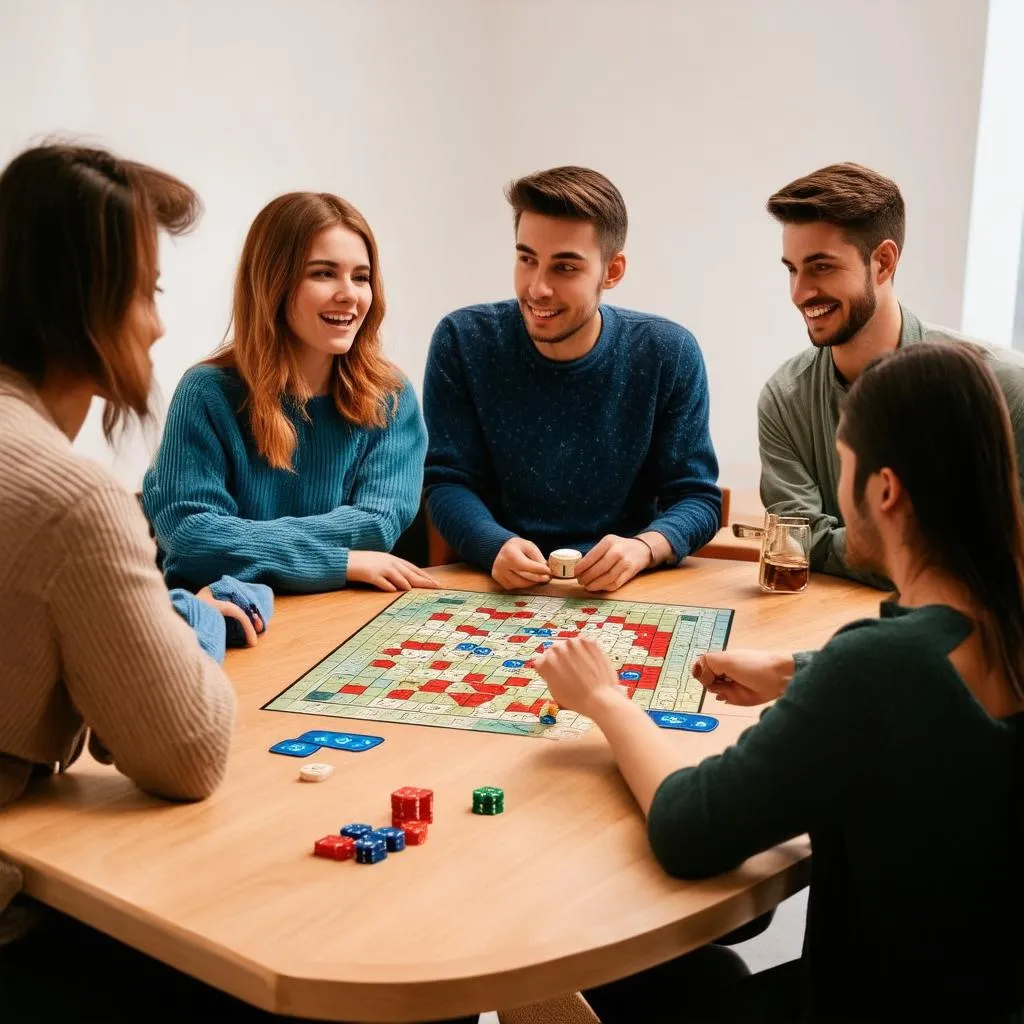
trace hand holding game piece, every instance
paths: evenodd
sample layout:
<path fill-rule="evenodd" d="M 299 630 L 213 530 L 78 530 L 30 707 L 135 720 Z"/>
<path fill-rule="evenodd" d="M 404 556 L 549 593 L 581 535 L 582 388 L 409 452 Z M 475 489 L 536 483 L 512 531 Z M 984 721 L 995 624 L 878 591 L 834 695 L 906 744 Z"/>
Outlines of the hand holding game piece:
<path fill-rule="evenodd" d="M 575 711 L 594 719 L 594 708 L 609 701 L 627 700 L 620 687 L 615 669 L 596 641 L 587 637 L 566 638 L 535 659 L 534 668 L 547 684 L 552 696 L 560 707 Z"/>
<path fill-rule="evenodd" d="M 390 592 L 410 590 L 414 588 L 437 588 L 437 582 L 423 570 L 409 562 L 388 553 L 380 552 L 350 550 L 347 574 L 348 581 L 365 582 L 381 590 Z"/>
<path fill-rule="evenodd" d="M 727 652 L 712 652 L 699 656 L 692 667 L 693 676 L 722 702 L 740 706 L 753 706 L 774 700 L 782 694 L 794 674 L 795 668 L 792 656 L 783 652 L 748 650 L 738 650 Z"/>
<path fill-rule="evenodd" d="M 589 591 L 615 591 L 643 570 L 651 566 L 653 559 L 652 550 L 645 542 L 636 538 L 627 538 L 609 534 L 602 538 L 576 566 L 576 580 Z"/>
<path fill-rule="evenodd" d="M 499 551 L 492 565 L 491 574 L 493 579 L 506 590 L 513 590 L 548 583 L 551 577 L 551 573 L 543 554 L 535 544 L 521 537 L 513 537 L 508 540 Z"/>

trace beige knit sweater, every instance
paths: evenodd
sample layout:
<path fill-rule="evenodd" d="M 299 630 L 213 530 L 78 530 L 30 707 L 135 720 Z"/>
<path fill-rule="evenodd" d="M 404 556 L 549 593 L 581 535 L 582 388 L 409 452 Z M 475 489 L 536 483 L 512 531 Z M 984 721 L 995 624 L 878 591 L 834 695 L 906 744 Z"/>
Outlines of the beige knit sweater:
<path fill-rule="evenodd" d="M 36 392 L 22 378 L 0 370 L 0 807 L 20 796 L 32 774 L 66 767 L 80 754 L 87 728 L 93 731 L 93 749 L 104 748 L 119 770 L 148 792 L 171 799 L 203 799 L 217 786 L 224 772 L 234 719 L 235 693 L 221 669 L 201 651 L 190 628 L 174 613 L 155 561 L 155 549 L 136 499 L 99 465 L 74 455 L 69 441 L 52 420 Z M 0 910 L 6 903 L 0 876 Z"/>

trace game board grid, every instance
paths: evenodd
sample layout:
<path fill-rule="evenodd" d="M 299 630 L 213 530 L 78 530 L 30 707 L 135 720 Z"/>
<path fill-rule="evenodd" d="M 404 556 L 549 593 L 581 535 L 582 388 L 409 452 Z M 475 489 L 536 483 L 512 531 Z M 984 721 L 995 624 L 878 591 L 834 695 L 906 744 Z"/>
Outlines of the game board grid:
<path fill-rule="evenodd" d="M 702 652 L 725 648 L 733 619 L 733 610 L 641 602 L 486 593 L 470 591 L 413 591 L 403 594 L 267 704 L 263 709 L 363 720 L 397 722 L 562 739 L 582 735 L 592 723 L 574 712 L 560 711 L 557 726 L 541 726 L 535 714 L 497 710 L 517 701 L 526 707 L 549 695 L 543 682 L 527 668 L 513 669 L 501 665 L 506 660 L 527 660 L 538 651 L 532 640 L 515 648 L 496 650 L 533 621 L 556 623 L 555 633 L 582 620 L 602 619 L 602 630 L 592 630 L 617 664 L 661 668 L 655 688 L 635 688 L 632 699 L 649 709 L 700 712 L 706 691 L 688 673 L 693 659 Z M 512 672 L 529 682 L 479 707 L 453 706 L 451 698 L 416 689 L 439 676 L 452 679 L 450 692 L 466 693 L 461 680 L 467 672 L 475 672 L 477 685 L 504 684 Z M 672 635 L 663 658 L 653 657 L 633 645 L 638 635 L 608 620 L 614 616 Z M 492 656 L 454 650 L 457 643 L 469 643 L 458 628 L 468 626 L 487 629 L 489 635 L 477 645 L 496 652 Z M 444 645 L 442 650 L 408 652 L 383 658 L 381 652 L 404 642 Z M 494 619 L 476 609 L 489 608 L 501 613 L 534 612 L 532 620 Z M 385 692 L 414 689 L 410 696 L 391 700 Z M 394 667 L 373 666 L 373 661 L 401 659 Z M 430 615 L 443 612 L 452 616 L 448 621 L 430 620 Z M 429 668 L 434 661 L 449 661 L 447 670 Z M 362 693 L 342 692 L 342 686 L 365 687 Z M 594 608 L 596 613 L 584 614 L 582 608 Z"/>

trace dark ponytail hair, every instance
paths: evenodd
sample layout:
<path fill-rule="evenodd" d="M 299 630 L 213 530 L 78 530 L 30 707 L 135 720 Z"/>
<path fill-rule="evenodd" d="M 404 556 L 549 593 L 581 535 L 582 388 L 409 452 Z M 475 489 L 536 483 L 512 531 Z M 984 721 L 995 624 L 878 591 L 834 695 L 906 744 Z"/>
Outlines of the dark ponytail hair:
<path fill-rule="evenodd" d="M 844 402 L 838 436 L 857 456 L 854 497 L 859 504 L 869 477 L 886 466 L 894 472 L 907 492 L 916 522 L 916 540 L 928 561 L 964 584 L 981 612 L 978 624 L 988 658 L 1003 671 L 1018 699 L 1024 699 L 1024 534 L 1014 436 L 1005 399 L 980 347 L 964 343 L 917 343 L 873 363 L 852 386 Z"/>

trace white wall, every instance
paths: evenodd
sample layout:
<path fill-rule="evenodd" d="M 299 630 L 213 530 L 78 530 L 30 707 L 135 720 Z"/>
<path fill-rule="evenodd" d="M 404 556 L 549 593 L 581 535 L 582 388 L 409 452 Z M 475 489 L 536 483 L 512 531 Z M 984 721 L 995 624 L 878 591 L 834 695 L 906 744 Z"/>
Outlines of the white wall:
<path fill-rule="evenodd" d="M 1024 2 L 1020 0 L 991 0 L 989 13 L 966 273 L 962 323 L 965 332 L 1002 345 L 1011 346 L 1018 298 L 1024 204 L 1024 135 L 1021 131 L 1021 112 L 1024 107 L 1024 60 L 1020 59 L 1024 40 Z"/>
<path fill-rule="evenodd" d="M 386 325 L 389 353 L 418 385 L 432 326 L 451 307 L 510 294 L 512 230 L 500 188 L 512 176 L 560 163 L 587 163 L 607 173 L 624 192 L 631 217 L 629 274 L 613 299 L 677 319 L 695 331 L 704 348 L 712 383 L 713 433 L 727 483 L 747 487 L 756 480 L 755 400 L 763 379 L 807 341 L 787 295 L 776 227 L 762 208 L 773 189 L 823 163 L 854 158 L 893 176 L 903 187 L 909 207 L 909 238 L 899 280 L 902 297 L 927 319 L 959 326 L 987 5 L 985 0 L 677 0 L 306 0 L 300 5 L 277 0 L 49 0 L 0 0 L 0 161 L 47 132 L 81 133 L 179 174 L 201 192 L 208 210 L 196 235 L 167 247 L 164 259 L 166 336 L 156 352 L 157 375 L 166 398 L 183 370 L 218 344 L 226 326 L 233 269 L 247 225 L 263 203 L 284 190 L 311 188 L 338 191 L 361 207 L 378 234 L 391 311 Z M 128 447 L 116 467 L 129 485 L 137 482 L 147 457 L 138 445 Z M 108 459 L 94 418 L 78 441 L 81 451 Z"/>

